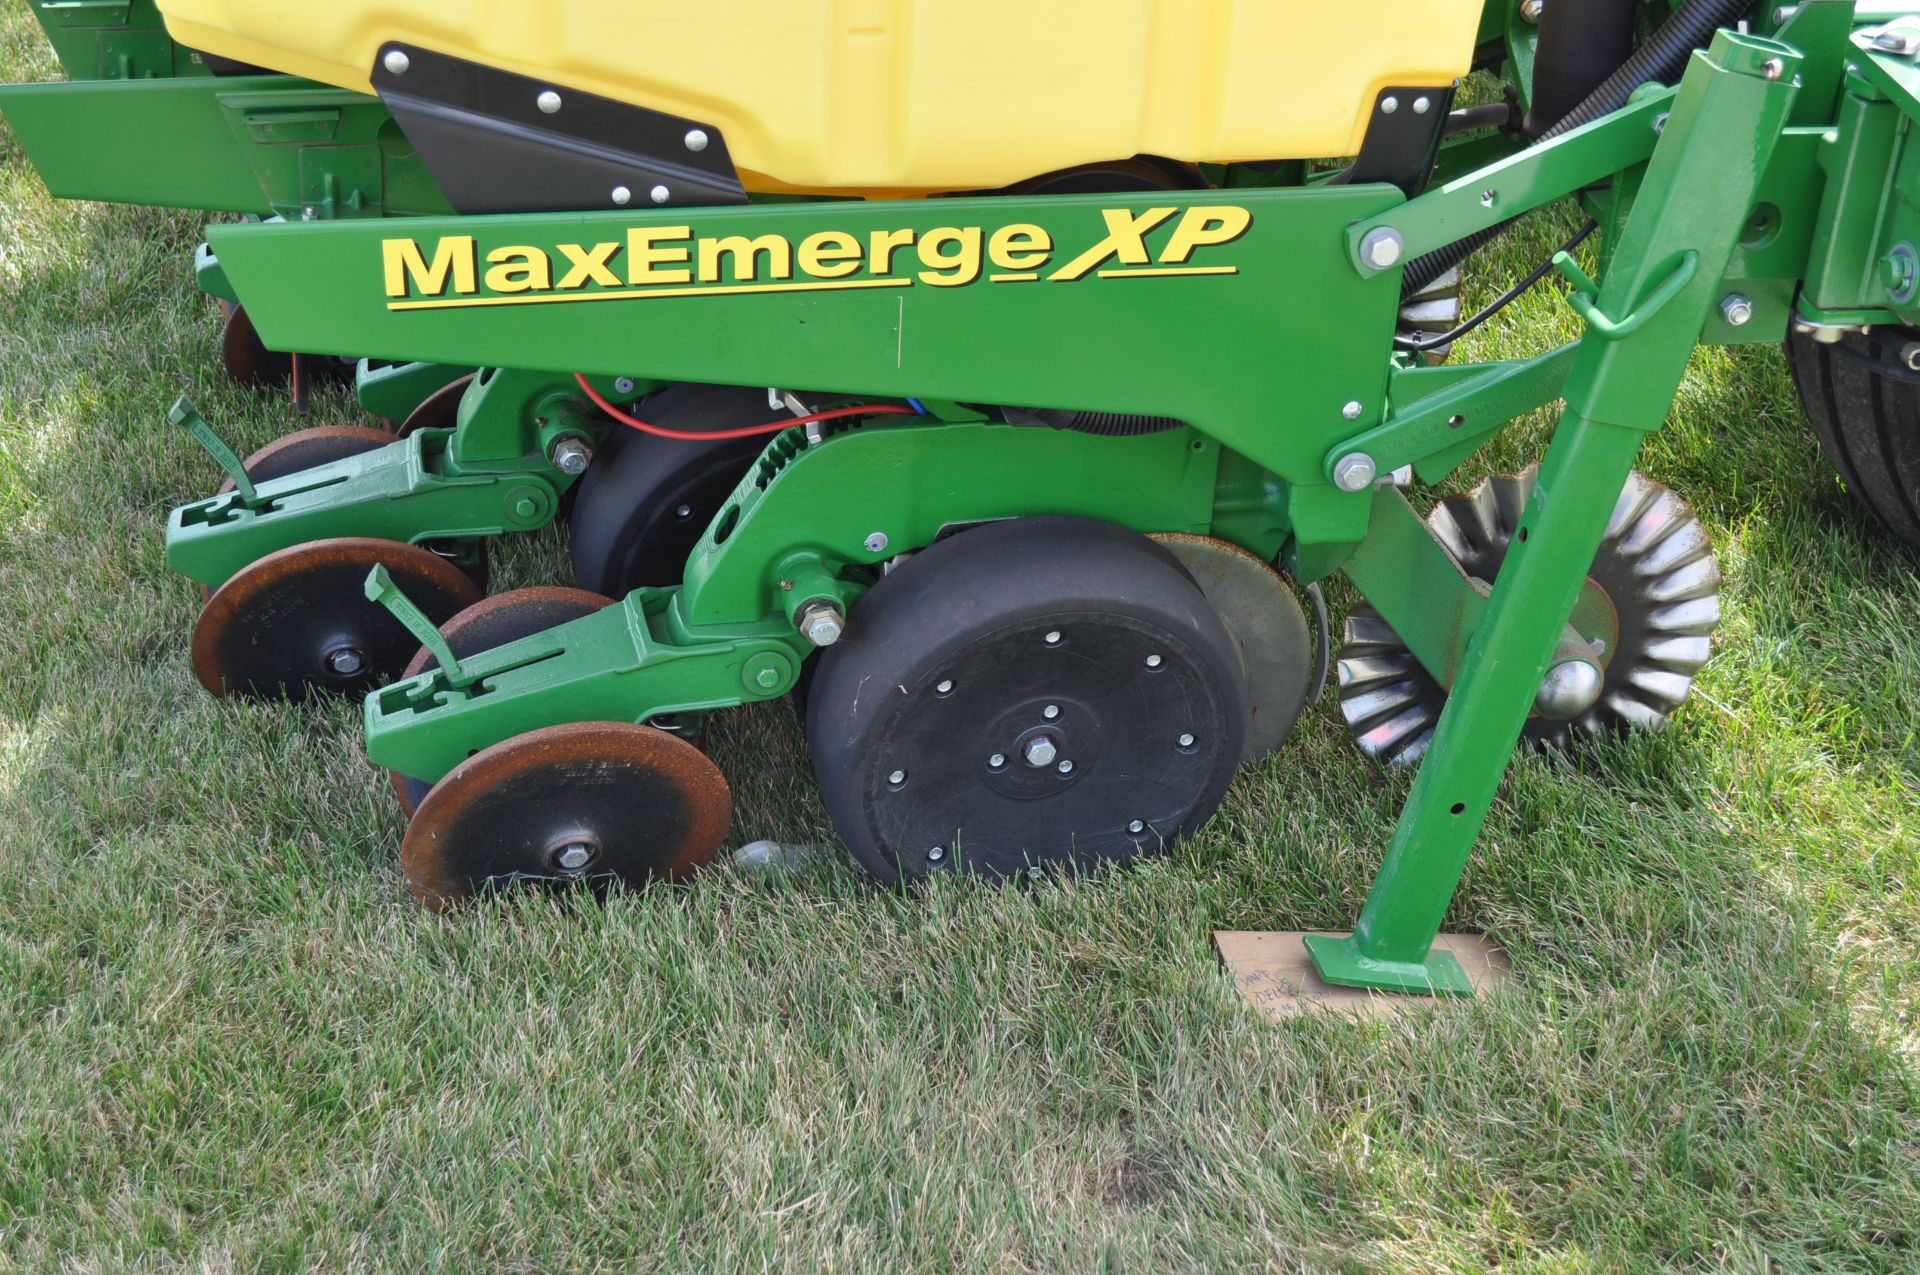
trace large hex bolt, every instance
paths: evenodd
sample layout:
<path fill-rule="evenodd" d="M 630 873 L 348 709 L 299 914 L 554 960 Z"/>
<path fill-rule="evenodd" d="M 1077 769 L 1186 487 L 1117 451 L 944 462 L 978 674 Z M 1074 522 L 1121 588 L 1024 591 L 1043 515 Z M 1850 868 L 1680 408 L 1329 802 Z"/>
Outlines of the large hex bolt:
<path fill-rule="evenodd" d="M 1400 261 L 1404 248 L 1404 241 L 1401 233 L 1390 227 L 1379 227 L 1367 232 L 1360 244 L 1360 256 L 1368 266 L 1376 270 L 1386 270 Z"/>
<path fill-rule="evenodd" d="M 800 608 L 795 617 L 796 627 L 814 646 L 823 648 L 836 643 L 845 631 L 845 616 L 837 603 L 824 599 L 817 599 L 808 602 Z"/>
<path fill-rule="evenodd" d="M 593 449 L 586 440 L 574 435 L 566 435 L 557 440 L 549 451 L 549 460 L 559 471 L 570 476 L 578 476 L 586 471 L 593 458 Z"/>
<path fill-rule="evenodd" d="M 1556 664 L 1549 668 L 1536 693 L 1535 707 L 1541 716 L 1556 721 L 1570 721 L 1597 703 L 1604 686 L 1604 674 L 1597 664 L 1584 660 L 1570 659 Z"/>
<path fill-rule="evenodd" d="M 1354 452 L 1341 457 L 1334 466 L 1333 477 L 1336 486 L 1343 492 L 1356 493 L 1367 489 L 1373 484 L 1377 475 L 1377 466 L 1372 457 L 1364 453 Z"/>

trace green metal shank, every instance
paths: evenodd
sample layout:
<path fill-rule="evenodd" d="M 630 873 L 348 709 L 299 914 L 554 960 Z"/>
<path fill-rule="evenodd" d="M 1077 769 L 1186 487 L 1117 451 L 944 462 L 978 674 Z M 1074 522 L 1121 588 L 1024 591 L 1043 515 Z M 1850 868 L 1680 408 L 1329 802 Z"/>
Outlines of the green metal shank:
<path fill-rule="evenodd" d="M 1351 936 L 1305 940 L 1321 976 L 1332 983 L 1409 992 L 1466 994 L 1471 988 L 1456 959 L 1433 944 L 1539 684 L 1645 433 L 1660 427 L 1705 319 L 1794 95 L 1797 54 L 1775 42 L 1723 32 L 1689 70 L 1599 296 L 1566 387 L 1567 407 L 1377 878 Z"/>

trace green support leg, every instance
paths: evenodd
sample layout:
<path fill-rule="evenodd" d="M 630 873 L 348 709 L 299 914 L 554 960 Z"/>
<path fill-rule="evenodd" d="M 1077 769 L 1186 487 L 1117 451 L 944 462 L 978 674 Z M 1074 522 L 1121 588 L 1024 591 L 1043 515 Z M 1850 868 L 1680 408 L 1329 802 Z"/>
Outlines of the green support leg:
<path fill-rule="evenodd" d="M 1589 325 L 1566 390 L 1567 405 L 1537 483 L 1367 902 L 1350 936 L 1304 939 L 1321 977 L 1332 984 L 1401 992 L 1466 995 L 1472 988 L 1456 957 L 1433 945 L 1555 646 L 1645 433 L 1659 429 L 1696 340 L 1717 298 L 1717 287 L 1795 91 L 1796 54 L 1780 44 L 1723 31 L 1689 71 L 1600 296 L 1573 298 Z"/>

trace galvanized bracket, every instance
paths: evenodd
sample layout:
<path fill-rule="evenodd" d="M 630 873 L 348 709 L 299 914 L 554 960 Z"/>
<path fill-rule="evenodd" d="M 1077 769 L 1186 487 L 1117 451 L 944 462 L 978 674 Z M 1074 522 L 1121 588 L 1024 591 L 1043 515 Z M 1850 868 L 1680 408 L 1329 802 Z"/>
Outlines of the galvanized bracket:
<path fill-rule="evenodd" d="M 471 683 L 444 636 L 393 580 L 385 565 L 374 565 L 366 580 L 364 587 L 367 598 L 385 608 L 432 653 L 449 684 L 457 688 Z"/>
<path fill-rule="evenodd" d="M 182 393 L 167 412 L 168 423 L 184 428 L 221 468 L 233 483 L 242 503 L 251 506 L 258 502 L 257 491 L 240 458 L 196 409 L 188 397 Z"/>
<path fill-rule="evenodd" d="M 1669 112 L 1675 89 L 1652 90 L 1619 111 L 1436 188 L 1396 208 L 1353 223 L 1347 230 L 1348 256 L 1361 275 L 1377 274 L 1545 205 L 1647 160 L 1659 140 L 1659 124 Z M 1378 231 L 1398 236 L 1398 252 L 1382 265 L 1369 260 L 1361 245 Z"/>

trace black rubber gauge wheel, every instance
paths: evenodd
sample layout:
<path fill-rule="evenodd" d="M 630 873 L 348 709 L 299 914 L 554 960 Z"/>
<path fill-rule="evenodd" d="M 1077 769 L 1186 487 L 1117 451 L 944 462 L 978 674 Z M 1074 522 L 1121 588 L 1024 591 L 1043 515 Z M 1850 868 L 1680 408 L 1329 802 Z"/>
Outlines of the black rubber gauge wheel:
<path fill-rule="evenodd" d="M 1834 344 L 1824 344 L 1803 333 L 1790 333 L 1786 343 L 1788 359 L 1804 409 L 1825 452 L 1857 500 L 1904 543 L 1920 550 L 1920 373 L 1906 371 L 1904 350 L 1920 341 L 1920 330 L 1878 327 L 1869 333 L 1846 333 Z"/>
<path fill-rule="evenodd" d="M 610 598 L 578 589 L 551 586 L 526 588 L 484 598 L 438 627 L 456 658 L 462 660 L 600 610 L 613 603 Z M 391 785 L 402 807 L 411 816 L 432 786 L 426 781 L 389 771 Z M 440 665 L 438 660 L 428 648 L 420 647 L 399 677 L 408 680 Z"/>
<path fill-rule="evenodd" d="M 1530 715 L 1521 738 L 1537 746 L 1565 748 L 1576 735 L 1601 735 L 1633 728 L 1659 729 L 1684 700 L 1710 653 L 1711 636 L 1720 618 L 1718 569 L 1706 531 L 1674 492 L 1635 471 L 1623 490 L 1570 621 L 1588 639 L 1605 672 L 1599 696 L 1590 708 L 1567 720 Z M 1412 764 L 1425 754 L 1448 693 L 1423 667 L 1375 609 L 1362 602 L 1349 614 L 1338 659 L 1339 702 L 1350 732 L 1366 754 L 1392 764 Z M 1440 501 L 1428 518 L 1429 525 L 1469 577 L 1493 582 L 1533 490 L 1536 469 L 1521 473 L 1488 477 L 1469 493 Z"/>
<path fill-rule="evenodd" d="M 809 696 L 806 733 L 827 809 L 854 858 L 884 883 L 962 867 L 993 877 L 1042 868 L 1084 868 L 1152 852 L 1203 824 L 1218 805 L 1241 757 L 1248 717 L 1245 679 L 1235 642 L 1196 584 L 1164 548 L 1132 532 L 1086 519 L 1043 517 L 990 523 L 938 542 L 881 579 L 852 611 L 844 638 L 824 651 Z"/>
<path fill-rule="evenodd" d="M 385 565 L 395 581 L 431 620 L 439 624 L 481 599 L 480 589 L 463 570 L 429 550 L 395 541 L 356 537 L 313 541 L 268 554 L 232 576 L 207 600 L 192 633 L 192 667 L 197 678 L 211 693 L 265 698 L 298 697 L 308 692 L 362 693 L 402 670 L 419 643 L 385 608 L 365 598 L 364 583 L 373 565 Z"/>
<path fill-rule="evenodd" d="M 689 555 L 718 511 L 767 444 L 767 436 L 708 443 L 662 438 L 623 426 L 610 434 L 577 486 L 571 524 L 571 552 L 577 586 L 617 598 L 637 587 L 679 584 Z M 723 430 L 774 422 L 789 414 L 769 406 L 765 389 L 685 383 L 671 386 L 642 400 L 633 413 L 652 423 L 682 431 Z"/>
<path fill-rule="evenodd" d="M 718 767 L 693 745 L 655 728 L 625 723 L 590 722 L 559 725 L 529 732 L 483 750 L 451 772 L 422 801 L 404 839 L 400 861 L 409 889 L 436 910 L 483 891 L 518 885 L 606 887 L 682 879 L 714 856 L 723 842 L 731 817 L 731 792 Z"/>

